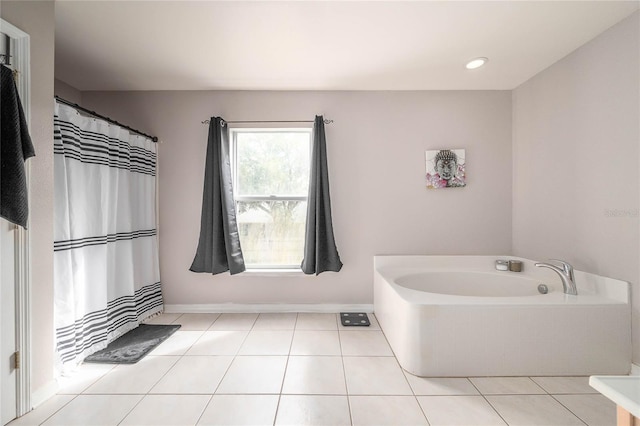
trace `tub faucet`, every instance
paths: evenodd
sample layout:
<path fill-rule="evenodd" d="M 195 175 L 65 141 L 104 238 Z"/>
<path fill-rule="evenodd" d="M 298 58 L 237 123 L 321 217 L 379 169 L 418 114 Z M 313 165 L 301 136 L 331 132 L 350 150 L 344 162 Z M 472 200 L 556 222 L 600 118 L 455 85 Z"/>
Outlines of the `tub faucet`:
<path fill-rule="evenodd" d="M 574 269 L 570 264 L 566 262 L 559 259 L 550 259 L 550 261 L 560 263 L 565 274 L 567 274 L 571 281 L 575 284 Z"/>
<path fill-rule="evenodd" d="M 573 267 L 568 263 L 561 260 L 551 259 L 550 261 L 561 263 L 561 267 L 555 265 L 550 263 L 535 263 L 535 267 L 543 267 L 551 269 L 559 275 L 563 285 L 564 293 L 571 295 L 578 295 L 574 276 Z"/>

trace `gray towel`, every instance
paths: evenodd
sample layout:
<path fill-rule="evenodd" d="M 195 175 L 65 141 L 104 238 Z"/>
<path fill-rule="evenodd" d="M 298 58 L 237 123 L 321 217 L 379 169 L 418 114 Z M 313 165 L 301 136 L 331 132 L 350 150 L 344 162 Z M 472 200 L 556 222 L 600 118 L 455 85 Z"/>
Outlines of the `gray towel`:
<path fill-rule="evenodd" d="M 0 125 L 1 129 L 0 136 L 0 216 L 11 222 L 26 228 L 28 213 L 28 199 L 24 161 L 35 155 L 33 145 L 28 130 L 24 113 L 15 83 L 12 70 L 2 64 L 0 80 Z"/>

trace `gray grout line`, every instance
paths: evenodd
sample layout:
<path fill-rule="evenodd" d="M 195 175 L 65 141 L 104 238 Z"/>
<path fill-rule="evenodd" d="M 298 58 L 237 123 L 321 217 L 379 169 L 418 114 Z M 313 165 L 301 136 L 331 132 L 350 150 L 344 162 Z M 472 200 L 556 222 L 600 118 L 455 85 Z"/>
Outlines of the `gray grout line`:
<path fill-rule="evenodd" d="M 246 331 L 246 335 L 232 356 L 232 359 L 215 389 L 213 393 L 212 398 L 213 400 L 213 394 L 214 396 L 222 383 L 228 372 L 238 356 L 239 351 L 246 341 L 251 331 L 251 329 L 242 331 Z M 256 316 L 256 319 L 252 325 L 252 329 L 254 325 L 257 320 L 258 316 Z M 217 320 L 221 316 L 218 316 Z M 197 341 L 193 344 L 197 343 Z"/>
<path fill-rule="evenodd" d="M 478 392 L 480 395 L 485 401 L 493 410 L 502 420 L 506 425 L 510 425 L 507 421 L 491 402 L 488 400 L 485 394 L 483 394 L 473 381 L 468 377 L 467 378 L 467 379 Z"/>
<path fill-rule="evenodd" d="M 295 330 L 297 325 L 298 317 L 299 313 L 296 313 L 296 317 L 293 330 L 290 344 L 286 362 L 279 394 L 278 395 L 278 401 L 276 406 L 276 410 L 273 421 L 273 425 L 275 426 L 277 419 L 281 401 L 284 384 L 286 377 L 291 350 L 293 342 L 295 335 Z"/>
<path fill-rule="evenodd" d="M 408 372 L 405 371 L 400 364 L 395 353 L 384 332 L 381 327 L 378 329 L 369 331 L 380 331 L 382 334 L 387 344 L 391 351 L 392 355 L 401 371 L 409 388 L 411 391 L 411 395 L 414 399 L 419 408 L 423 415 L 427 423 L 427 426 L 431 424 L 426 413 L 420 403 L 416 394 L 407 377 Z M 372 318 L 374 318 L 379 327 L 379 325 L 374 313 L 371 313 Z"/>
<path fill-rule="evenodd" d="M 550 396 L 563 407 L 577 418 L 583 423 L 588 426 L 588 423 L 575 413 L 568 407 L 566 406 L 560 401 L 552 394 L 549 394 L 549 397 Z M 577 394 L 580 395 L 585 395 L 583 394 Z M 567 394 L 562 394 L 565 395 L 569 395 Z"/>
<path fill-rule="evenodd" d="M 338 318 L 340 314 L 336 313 L 335 317 L 336 323 L 338 326 L 338 338 L 340 350 L 340 355 L 342 367 L 346 396 L 347 400 L 347 404 L 349 416 L 349 421 L 352 426 L 353 424 L 353 416 L 352 412 L 351 403 L 347 381 L 347 377 L 344 362 L 344 357 L 342 348 L 341 335 L 340 331 L 339 326 L 342 322 L 339 322 Z"/>
<path fill-rule="evenodd" d="M 145 397 L 149 395 L 152 390 L 176 365 L 182 358 L 187 357 L 188 351 L 201 340 L 212 325 L 220 318 L 221 314 L 219 314 L 212 322 L 206 330 L 184 330 L 187 331 L 202 331 L 201 336 L 197 339 L 185 350 L 183 354 L 179 355 L 177 360 L 167 371 L 151 388 L 129 412 L 121 421 L 119 424 L 140 404 Z M 206 409 L 211 402 L 216 392 L 233 363 L 236 355 L 231 355 L 232 358 L 223 375 L 210 397 L 202 412 L 198 418 L 199 422 Z M 248 336 L 248 332 L 236 352 L 237 353 Z M 230 356 L 228 355 L 203 355 L 206 356 Z M 192 395 L 210 395 L 208 394 L 189 394 Z M 183 315 L 180 315 L 174 322 L 178 320 Z M 166 355 L 169 356 L 176 356 L 174 355 Z"/>
<path fill-rule="evenodd" d="M 209 399 L 207 403 L 204 407 L 197 420 L 195 423 L 195 425 L 199 425 L 198 424 L 202 418 L 202 417 L 213 400 L 214 394 L 211 394 Z"/>
<path fill-rule="evenodd" d="M 62 409 L 68 405 L 80 395 L 81 394 L 77 394 L 66 403 L 56 410 L 50 415 L 43 420 L 43 421 L 39 423 L 40 426 L 42 425 L 56 414 L 62 410 Z M 12 420 L 13 421 L 17 419 Z"/>
<path fill-rule="evenodd" d="M 508 421 L 506 420 L 493 404 L 491 404 L 491 403 L 484 394 L 480 394 L 480 395 L 485 401 L 493 410 L 502 420 L 506 425 L 509 425 Z"/>
<path fill-rule="evenodd" d="M 119 426 L 135 409 L 150 393 L 149 393 L 175 366 L 182 357 L 183 356 L 177 356 L 177 358 L 174 362 L 160 378 L 150 387 L 148 391 L 143 394 L 130 394 L 133 395 L 142 395 L 142 397 L 127 413 L 120 421 L 118 424 Z M 114 371 L 117 366 L 112 369 L 108 372 Z M 88 393 L 84 395 L 89 395 Z M 91 395 L 96 395 L 95 393 Z M 123 394 L 118 394 L 121 395 Z"/>
<path fill-rule="evenodd" d="M 118 425 L 121 425 L 122 423 L 133 411 L 144 399 L 146 396 L 147 395 L 142 395 L 142 396 L 138 402 L 128 411 L 118 423 Z M 139 395 L 141 395 L 140 393 Z"/>

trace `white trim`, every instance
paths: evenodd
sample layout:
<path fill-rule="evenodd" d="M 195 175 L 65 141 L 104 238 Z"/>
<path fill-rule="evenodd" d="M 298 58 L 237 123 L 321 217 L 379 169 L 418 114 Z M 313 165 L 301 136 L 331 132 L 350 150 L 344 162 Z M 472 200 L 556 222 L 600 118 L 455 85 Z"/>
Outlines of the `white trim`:
<path fill-rule="evenodd" d="M 640 365 L 639 365 L 632 363 L 631 366 L 630 376 L 640 376 Z"/>
<path fill-rule="evenodd" d="M 236 202 L 241 201 L 247 202 L 264 201 L 308 201 L 308 196 L 304 195 L 252 195 L 248 196 L 234 196 L 234 199 Z"/>
<path fill-rule="evenodd" d="M 165 304 L 164 309 L 164 313 L 276 313 L 293 312 L 316 313 L 362 312 L 373 313 L 373 304 L 247 304 L 223 303 L 221 304 Z"/>
<path fill-rule="evenodd" d="M 304 202 L 308 204 L 308 193 L 288 194 L 289 195 L 267 193 L 259 194 L 247 194 L 241 195 L 238 188 L 240 183 L 239 174 L 238 135 L 244 133 L 262 134 L 269 133 L 288 133 L 292 134 L 296 133 L 305 134 L 308 138 L 308 154 L 309 168 L 311 168 L 311 161 L 313 145 L 313 141 L 312 128 L 280 126 L 276 128 L 252 127 L 246 128 L 236 128 L 230 122 L 227 128 L 229 143 L 229 151 L 236 218 L 238 219 L 238 228 L 240 228 L 240 211 L 239 207 L 240 203 L 261 202 L 294 201 Z M 247 271 L 253 270 L 263 276 L 285 276 L 289 270 L 294 273 L 301 272 L 300 264 L 264 263 L 260 264 L 254 263 L 246 263 Z M 266 272 L 272 268 L 275 272 Z M 304 239 L 304 229 L 302 229 L 302 236 Z M 240 243 L 244 238 L 240 235 Z M 300 252 L 301 258 L 304 253 Z"/>
<path fill-rule="evenodd" d="M 17 417 L 24 415 L 32 409 L 32 400 L 30 374 L 31 370 L 30 331 L 31 300 L 30 295 L 31 284 L 30 265 L 30 233 L 22 227 L 17 227 L 15 241 L 16 301 L 16 347 L 20 354 L 21 367 L 17 371 Z M 31 114 L 30 77 L 30 36 L 26 33 L 3 19 L 0 19 L 0 30 L 12 39 L 11 61 L 13 68 L 19 71 L 17 83 L 17 87 L 22 102 L 26 120 L 29 127 Z M 27 188 L 30 188 L 30 162 L 26 161 L 25 166 Z M 29 197 L 28 203 L 31 204 L 31 191 L 28 191 Z"/>
<path fill-rule="evenodd" d="M 247 276 L 258 277 L 285 277 L 308 278 L 313 278 L 315 275 L 308 274 L 304 274 L 298 265 L 289 269 L 285 269 L 280 267 L 276 268 L 258 268 L 260 267 L 253 268 L 249 265 L 247 265 L 243 275 Z"/>
<path fill-rule="evenodd" d="M 31 287 L 30 268 L 30 245 L 29 241 L 30 235 L 28 231 L 18 226 L 16 238 L 16 271 L 20 271 L 16 274 L 17 286 L 16 320 L 17 340 L 17 349 L 20 354 L 21 367 L 17 370 L 18 376 L 17 383 L 18 409 L 17 413 L 19 417 L 32 410 L 30 376 L 31 368 L 31 345 L 30 338 L 31 323 L 30 319 L 31 309 L 31 302 L 30 291 Z M 29 170 L 27 167 L 27 182 L 29 182 Z"/>
<path fill-rule="evenodd" d="M 51 380 L 37 390 L 31 395 L 31 399 L 33 403 L 32 409 L 36 408 L 46 401 L 52 397 L 56 395 L 59 387 L 56 380 Z"/>

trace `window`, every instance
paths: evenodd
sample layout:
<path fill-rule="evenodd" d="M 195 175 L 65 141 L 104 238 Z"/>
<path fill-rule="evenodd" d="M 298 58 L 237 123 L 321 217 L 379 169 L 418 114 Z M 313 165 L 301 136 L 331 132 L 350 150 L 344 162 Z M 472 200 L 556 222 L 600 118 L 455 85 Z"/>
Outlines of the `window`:
<path fill-rule="evenodd" d="M 281 269 L 299 269 L 303 256 L 310 167 L 311 133 L 312 129 L 254 129 L 238 128 L 230 130 L 232 153 L 232 165 L 238 227 L 245 263 L 248 269 L 276 268 Z"/>

